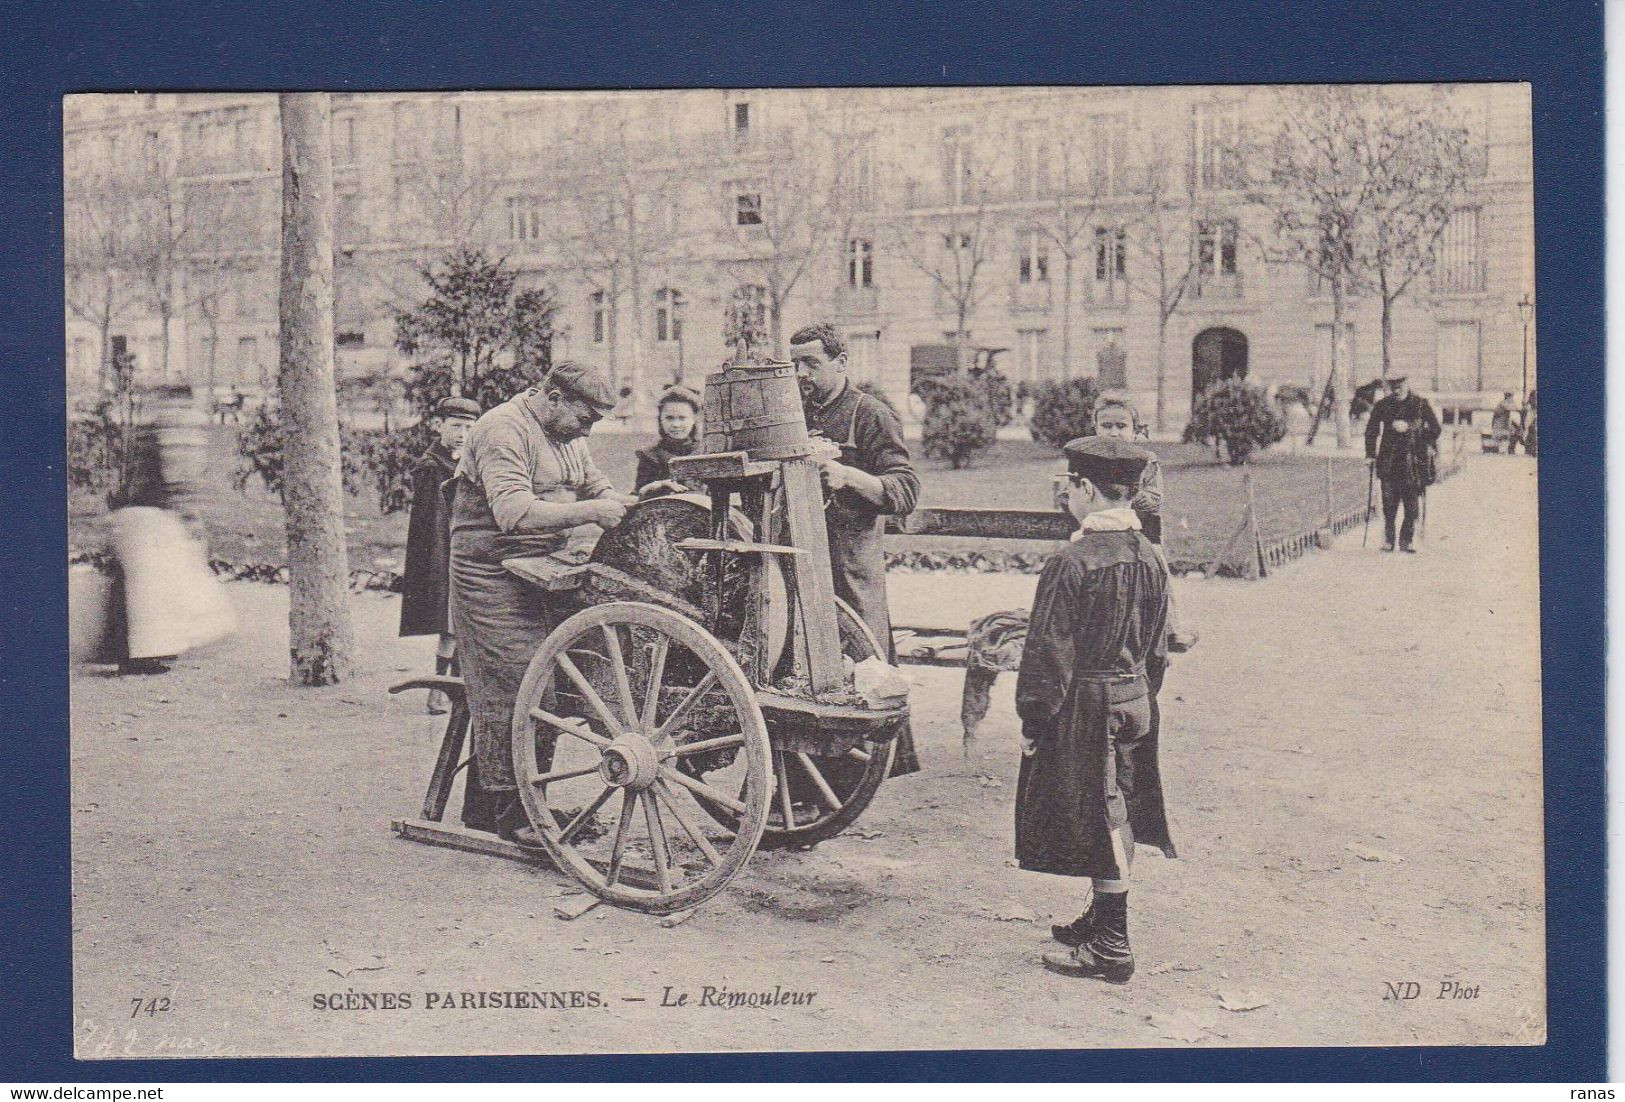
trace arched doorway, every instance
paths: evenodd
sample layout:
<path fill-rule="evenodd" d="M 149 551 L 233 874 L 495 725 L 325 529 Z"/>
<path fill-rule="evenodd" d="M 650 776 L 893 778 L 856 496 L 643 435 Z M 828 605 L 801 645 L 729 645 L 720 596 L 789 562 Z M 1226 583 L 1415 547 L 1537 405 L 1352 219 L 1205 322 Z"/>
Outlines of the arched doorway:
<path fill-rule="evenodd" d="M 1192 401 L 1216 382 L 1233 378 L 1245 378 L 1248 368 L 1248 342 L 1246 336 L 1237 330 L 1226 327 L 1213 327 L 1203 331 L 1195 337 L 1192 347 Z"/>

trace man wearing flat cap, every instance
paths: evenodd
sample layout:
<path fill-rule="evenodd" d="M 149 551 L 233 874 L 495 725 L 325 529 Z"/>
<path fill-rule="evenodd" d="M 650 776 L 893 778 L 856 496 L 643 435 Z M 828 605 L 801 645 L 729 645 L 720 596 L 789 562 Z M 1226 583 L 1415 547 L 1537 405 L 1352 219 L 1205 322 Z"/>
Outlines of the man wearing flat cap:
<path fill-rule="evenodd" d="M 882 539 L 886 515 L 907 515 L 915 509 L 920 487 L 897 415 L 881 401 L 853 387 L 846 373 L 848 356 L 847 345 L 831 324 L 823 323 L 802 328 L 792 335 L 789 354 L 797 369 L 807 429 L 839 446 L 839 458 L 822 461 L 822 478 L 830 496 L 825 512 L 835 592 L 868 627 L 890 662 L 896 663 L 888 606 Z M 892 776 L 916 772 L 920 769 L 909 729 L 897 736 Z"/>
<path fill-rule="evenodd" d="M 615 406 L 617 397 L 606 373 L 596 367 L 566 360 L 554 366 L 542 382 L 482 415 L 470 430 L 456 474 L 451 524 L 451 574 L 452 612 L 471 714 L 473 756 L 463 814 L 465 826 L 536 844 L 517 793 L 509 750 L 513 703 L 527 665 L 550 630 L 563 618 L 540 592 L 504 571 L 502 560 L 523 553 L 543 553 L 564 547 L 568 530 L 584 524 L 615 527 L 635 499 L 618 493 L 593 461 L 585 440 L 593 425 Z"/>
<path fill-rule="evenodd" d="M 1126 983 L 1135 969 L 1126 926 L 1129 877 L 1136 843 L 1157 847 L 1169 858 L 1175 855 L 1166 817 L 1147 682 L 1147 664 L 1164 660 L 1168 577 L 1131 504 L 1151 453 L 1131 442 L 1091 436 L 1066 444 L 1069 478 L 1056 497 L 1080 524 L 1069 545 L 1048 562 L 1039 580 L 1016 688 L 1016 706 L 1022 722 L 1022 758 L 1016 796 L 1016 853 L 1021 869 L 1092 879 L 1092 899 L 1080 918 L 1051 932 L 1067 949 L 1045 953 L 1043 966 L 1064 975 Z"/>
<path fill-rule="evenodd" d="M 1441 434 L 1440 424 L 1429 402 L 1410 390 L 1405 376 L 1393 376 L 1385 380 L 1389 393 L 1374 404 L 1365 429 L 1365 454 L 1381 483 L 1384 524 L 1384 552 L 1396 549 L 1395 517 L 1403 505 L 1403 520 L 1398 533 L 1398 550 L 1414 553 L 1413 538 L 1420 499 L 1433 478 L 1432 450 Z"/>
<path fill-rule="evenodd" d="M 437 437 L 408 474 L 412 490 L 402 586 L 402 598 L 399 636 L 438 635 L 436 674 L 453 673 L 456 643 L 449 616 L 450 510 L 449 482 L 453 478 L 468 431 L 482 411 L 473 399 L 449 396 L 438 403 L 429 422 Z M 430 695 L 429 711 L 440 715 L 445 709 L 444 695 L 436 691 Z"/>

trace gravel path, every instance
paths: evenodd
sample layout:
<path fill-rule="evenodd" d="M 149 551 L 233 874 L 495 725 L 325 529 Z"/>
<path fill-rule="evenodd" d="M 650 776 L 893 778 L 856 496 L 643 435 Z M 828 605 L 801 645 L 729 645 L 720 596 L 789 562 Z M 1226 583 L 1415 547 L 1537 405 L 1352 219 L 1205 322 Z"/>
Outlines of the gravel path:
<path fill-rule="evenodd" d="M 1179 600 L 1203 642 L 1171 671 L 1165 690 L 1165 769 L 1181 861 L 1141 853 L 1130 926 L 1141 971 L 1122 989 L 1050 976 L 1037 966 L 1050 917 L 1075 914 L 1082 884 L 1010 868 L 1016 734 L 1009 677 L 1002 679 L 974 761 L 960 759 L 956 670 L 916 669 L 915 728 L 928 771 L 887 785 L 853 832 L 806 853 L 760 853 L 730 888 L 678 927 L 603 907 L 571 923 L 552 915 L 573 888 L 551 871 L 396 840 L 388 820 L 416 812 L 439 733 L 420 701 L 385 697 L 387 683 L 430 665 L 426 641 L 395 639 L 396 598 L 368 593 L 354 598 L 359 634 L 370 643 L 362 676 L 336 689 L 294 690 L 285 685 L 286 589 L 232 584 L 248 632 L 156 679 L 79 676 L 72 685 L 75 998 L 78 1055 L 449 1054 L 707 1050 L 1540 1043 L 1546 1035 L 1534 462 L 1486 457 L 1434 492 L 1424 554 L 1399 557 L 1361 548 L 1358 530 L 1261 582 L 1179 580 Z M 922 622 L 1028 603 L 1033 577 L 895 575 L 896 620 Z M 482 1008 L 462 992 L 581 992 L 576 1008 Z M 800 1005 L 725 1008 L 700 1005 L 706 990 L 816 992 Z M 316 1010 L 320 995 L 408 994 L 410 1009 Z M 451 993 L 452 1009 L 426 1006 L 429 993 Z M 1435 997 L 1449 983 L 1473 997 Z"/>

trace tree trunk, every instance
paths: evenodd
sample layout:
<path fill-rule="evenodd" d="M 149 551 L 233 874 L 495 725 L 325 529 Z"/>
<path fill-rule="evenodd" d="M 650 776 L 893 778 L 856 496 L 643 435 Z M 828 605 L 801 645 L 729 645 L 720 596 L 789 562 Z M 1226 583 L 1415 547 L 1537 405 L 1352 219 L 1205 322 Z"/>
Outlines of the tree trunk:
<path fill-rule="evenodd" d="M 1339 273 L 1330 280 L 1333 305 L 1333 323 L 1330 376 L 1332 395 L 1332 412 L 1338 448 L 1349 448 L 1351 439 L 1348 397 L 1350 393 L 1348 356 L 1346 347 L 1345 298 L 1342 278 Z"/>
<path fill-rule="evenodd" d="M 1070 247 L 1063 256 L 1062 327 L 1061 361 L 1062 377 L 1068 379 L 1073 378 L 1072 351 L 1072 291 L 1074 276 L 1074 262 Z"/>
<path fill-rule="evenodd" d="M 108 394 L 108 384 L 111 373 L 111 352 L 110 333 L 112 322 L 112 300 L 111 277 L 109 277 L 108 290 L 104 297 L 104 307 L 99 320 L 100 356 L 98 368 L 98 398 Z"/>
<path fill-rule="evenodd" d="M 1393 301 L 1388 292 L 1388 288 L 1386 272 L 1380 272 L 1379 277 L 1379 293 L 1381 297 L 1381 378 L 1386 381 L 1390 373 L 1390 353 L 1392 330 L 1391 306 Z"/>
<path fill-rule="evenodd" d="M 1156 370 L 1156 399 L 1154 417 L 1155 430 L 1160 434 L 1166 430 L 1166 374 L 1168 314 L 1162 310 L 1159 303 L 1158 338 Z"/>
<path fill-rule="evenodd" d="M 163 382 L 168 383 L 170 376 L 170 353 L 171 309 L 167 303 L 162 303 L 160 307 L 160 375 Z"/>
<path fill-rule="evenodd" d="M 285 454 L 284 494 L 290 581 L 290 677 L 296 685 L 327 685 L 352 675 L 355 640 L 348 602 L 348 568 L 334 362 L 332 182 L 330 105 L 327 93 L 280 93 L 282 134 L 282 204 L 280 289 L 280 386 Z"/>

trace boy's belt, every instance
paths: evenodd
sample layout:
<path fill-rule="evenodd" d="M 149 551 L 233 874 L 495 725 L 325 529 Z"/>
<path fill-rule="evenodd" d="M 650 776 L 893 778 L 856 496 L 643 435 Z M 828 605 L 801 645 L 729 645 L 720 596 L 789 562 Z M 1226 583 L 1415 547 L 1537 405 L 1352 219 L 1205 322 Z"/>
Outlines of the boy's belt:
<path fill-rule="evenodd" d="M 1142 698 L 1148 694 L 1149 690 L 1143 667 L 1128 671 L 1115 670 L 1107 671 L 1082 671 L 1074 674 L 1074 680 L 1088 686 L 1098 686 L 1107 704 L 1123 704 Z"/>
<path fill-rule="evenodd" d="M 1080 671 L 1074 673 L 1075 679 L 1095 683 L 1103 683 L 1126 682 L 1145 677 L 1145 671 L 1143 667 L 1136 667 L 1128 671 L 1118 670 L 1102 670 Z"/>

